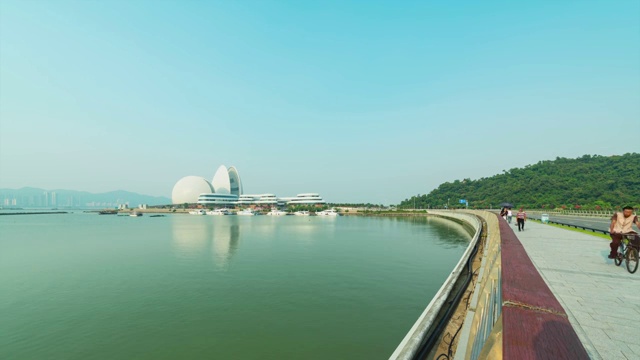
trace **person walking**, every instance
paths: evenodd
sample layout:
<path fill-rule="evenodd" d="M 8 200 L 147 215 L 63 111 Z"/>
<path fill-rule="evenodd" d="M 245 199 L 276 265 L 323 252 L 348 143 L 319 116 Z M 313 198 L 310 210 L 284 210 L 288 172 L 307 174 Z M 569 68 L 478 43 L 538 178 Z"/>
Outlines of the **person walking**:
<path fill-rule="evenodd" d="M 512 210 L 509 208 L 507 211 L 507 220 L 509 224 L 511 223 L 513 214 L 512 215 Z"/>
<path fill-rule="evenodd" d="M 500 215 L 505 221 L 507 218 L 507 208 L 505 207 L 503 207 L 500 213 Z"/>
<path fill-rule="evenodd" d="M 518 227 L 518 231 L 524 231 L 524 227 L 527 216 L 526 213 L 523 208 L 520 208 L 518 213 L 516 214 Z"/>
<path fill-rule="evenodd" d="M 617 251 L 623 236 L 622 234 L 630 233 L 634 233 L 632 226 L 634 223 L 640 230 L 640 221 L 637 215 L 633 215 L 633 207 L 629 206 L 624 207 L 622 212 L 617 212 L 611 217 L 610 232 L 610 236 L 612 240 L 610 244 L 610 253 L 608 257 L 609 259 L 613 259 L 617 256 Z"/>

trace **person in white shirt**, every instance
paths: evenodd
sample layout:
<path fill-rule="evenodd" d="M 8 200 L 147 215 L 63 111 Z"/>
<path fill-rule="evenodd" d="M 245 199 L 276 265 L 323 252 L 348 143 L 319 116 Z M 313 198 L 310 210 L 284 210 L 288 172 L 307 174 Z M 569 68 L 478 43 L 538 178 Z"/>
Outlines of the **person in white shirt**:
<path fill-rule="evenodd" d="M 618 212 L 613 215 L 611 219 L 610 230 L 610 236 L 612 240 L 610 244 L 610 253 L 608 257 L 609 259 L 613 259 L 616 257 L 618 248 L 622 239 L 622 234 L 635 233 L 632 228 L 633 223 L 640 229 L 640 221 L 637 216 L 633 214 L 633 207 L 629 206 L 624 207 L 622 212 Z"/>

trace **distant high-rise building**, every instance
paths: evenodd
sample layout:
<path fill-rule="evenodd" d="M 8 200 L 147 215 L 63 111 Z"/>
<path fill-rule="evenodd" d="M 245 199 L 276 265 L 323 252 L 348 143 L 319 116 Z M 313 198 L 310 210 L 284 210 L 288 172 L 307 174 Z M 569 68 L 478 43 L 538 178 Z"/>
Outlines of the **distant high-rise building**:
<path fill-rule="evenodd" d="M 51 205 L 52 207 L 56 207 L 57 205 L 57 196 L 56 192 L 51 192 Z"/>
<path fill-rule="evenodd" d="M 42 206 L 47 207 L 49 207 L 49 193 L 45 191 L 43 194 L 43 197 Z"/>

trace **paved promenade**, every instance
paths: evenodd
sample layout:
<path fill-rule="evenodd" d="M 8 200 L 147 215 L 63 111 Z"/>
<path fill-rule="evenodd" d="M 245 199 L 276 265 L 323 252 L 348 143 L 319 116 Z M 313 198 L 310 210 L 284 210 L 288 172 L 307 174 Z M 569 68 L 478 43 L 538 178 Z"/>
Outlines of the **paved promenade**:
<path fill-rule="evenodd" d="M 525 232 L 518 232 L 514 221 L 511 225 L 534 264 L 554 294 L 567 312 L 570 321 L 592 359 L 640 359 L 640 268 L 634 275 L 627 272 L 624 262 L 620 267 L 615 266 L 612 260 L 608 259 L 609 243 L 606 239 L 563 229 L 527 220 Z"/>

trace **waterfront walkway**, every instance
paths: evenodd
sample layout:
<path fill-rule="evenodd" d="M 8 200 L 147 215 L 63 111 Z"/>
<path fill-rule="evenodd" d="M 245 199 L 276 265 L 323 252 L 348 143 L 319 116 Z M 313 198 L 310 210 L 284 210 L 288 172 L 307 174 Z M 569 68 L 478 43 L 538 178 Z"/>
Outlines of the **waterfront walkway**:
<path fill-rule="evenodd" d="M 640 328 L 640 270 L 634 274 L 628 273 L 624 264 L 618 267 L 607 257 L 609 252 L 609 241 L 599 237 L 559 228 L 527 220 L 525 232 L 518 232 L 515 220 L 511 225 L 530 258 L 556 297 L 564 308 L 575 331 L 592 359 L 640 359 L 640 344 L 638 332 Z"/>

